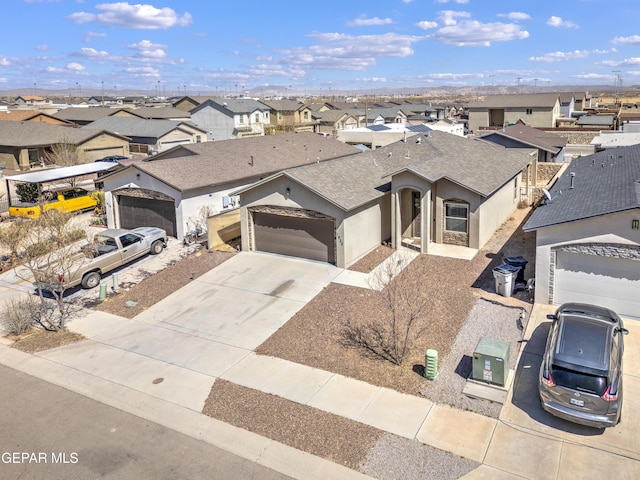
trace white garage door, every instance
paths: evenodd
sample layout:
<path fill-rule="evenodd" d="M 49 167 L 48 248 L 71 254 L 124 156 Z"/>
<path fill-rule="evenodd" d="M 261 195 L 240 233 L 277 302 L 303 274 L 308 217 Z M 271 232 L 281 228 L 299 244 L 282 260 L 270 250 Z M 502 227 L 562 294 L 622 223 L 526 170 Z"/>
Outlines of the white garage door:
<path fill-rule="evenodd" d="M 600 305 L 610 308 L 622 316 L 640 317 L 640 261 L 574 253 L 558 252 L 556 265 L 555 280 L 555 303 L 578 302 Z"/>

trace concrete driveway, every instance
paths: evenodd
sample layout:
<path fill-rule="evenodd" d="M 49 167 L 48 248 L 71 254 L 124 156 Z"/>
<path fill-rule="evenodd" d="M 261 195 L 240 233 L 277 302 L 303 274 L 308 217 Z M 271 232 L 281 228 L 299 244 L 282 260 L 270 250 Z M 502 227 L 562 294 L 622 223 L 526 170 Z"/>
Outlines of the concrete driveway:
<path fill-rule="evenodd" d="M 484 461 L 484 465 L 532 479 L 585 478 L 599 478 L 608 476 L 614 471 L 617 478 L 640 478 L 640 418 L 636 413 L 640 407 L 640 321 L 626 320 L 625 325 L 631 333 L 625 338 L 623 419 L 618 426 L 602 430 L 585 427 L 556 418 L 543 410 L 540 404 L 537 387 L 539 369 L 550 323 L 545 315 L 554 311 L 556 307 L 536 305 L 538 314 L 530 320 L 525 337 L 527 342 L 519 361 L 514 385 L 505 404 Z"/>

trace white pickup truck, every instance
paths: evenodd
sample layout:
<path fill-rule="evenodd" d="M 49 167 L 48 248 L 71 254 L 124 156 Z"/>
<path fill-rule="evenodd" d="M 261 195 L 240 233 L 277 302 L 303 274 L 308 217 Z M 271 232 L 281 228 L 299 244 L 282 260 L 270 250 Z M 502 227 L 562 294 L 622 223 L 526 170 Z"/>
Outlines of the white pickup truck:
<path fill-rule="evenodd" d="M 60 291 L 80 285 L 87 290 L 98 286 L 103 275 L 113 270 L 149 253 L 154 255 L 161 253 L 167 244 L 168 240 L 165 230 L 154 227 L 141 227 L 130 230 L 120 229 L 108 229 L 96 235 L 91 243 L 84 245 L 68 264 L 72 266 L 64 269 L 65 273 L 55 272 L 56 268 L 45 267 L 40 270 L 48 273 L 37 276 L 35 286 L 44 290 L 55 291 Z M 53 278 L 45 278 L 49 276 Z"/>

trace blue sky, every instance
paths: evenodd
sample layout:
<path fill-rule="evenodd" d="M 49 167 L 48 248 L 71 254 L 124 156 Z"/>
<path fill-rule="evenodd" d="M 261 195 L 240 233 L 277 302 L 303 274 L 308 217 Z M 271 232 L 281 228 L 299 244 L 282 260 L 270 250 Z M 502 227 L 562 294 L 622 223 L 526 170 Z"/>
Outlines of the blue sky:
<path fill-rule="evenodd" d="M 640 83 L 640 0 L 367 0 L 322 0 L 315 2 L 280 0 L 193 0 L 189 1 L 149 0 L 145 3 L 80 0 L 4 0 L 0 50 L 0 88 L 102 90 L 110 93 L 132 89 L 169 95 L 180 93 L 227 92 L 282 86 L 294 93 L 325 91 L 361 91 L 389 88 L 454 86 L 600 84 L 631 86 Z"/>

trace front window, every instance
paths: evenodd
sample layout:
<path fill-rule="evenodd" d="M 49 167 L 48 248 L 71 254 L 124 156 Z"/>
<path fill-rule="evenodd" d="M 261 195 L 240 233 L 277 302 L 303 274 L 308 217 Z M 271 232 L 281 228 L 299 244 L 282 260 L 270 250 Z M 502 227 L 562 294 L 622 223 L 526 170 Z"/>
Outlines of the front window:
<path fill-rule="evenodd" d="M 244 124 L 244 114 L 240 114 L 239 117 L 239 122 L 240 124 Z"/>
<path fill-rule="evenodd" d="M 449 202 L 445 204 L 445 230 L 447 231 L 463 233 L 467 233 L 468 229 L 468 205 L 459 203 Z"/>
<path fill-rule="evenodd" d="M 309 117 L 309 112 L 305 111 L 303 115 L 304 116 L 304 120 L 307 121 L 308 121 Z"/>
<path fill-rule="evenodd" d="M 526 114 L 528 115 L 532 115 L 533 113 L 533 109 L 531 108 L 527 108 L 526 110 Z"/>
<path fill-rule="evenodd" d="M 254 122 L 256 123 L 260 123 L 260 117 L 258 113 L 256 113 L 254 117 Z"/>

